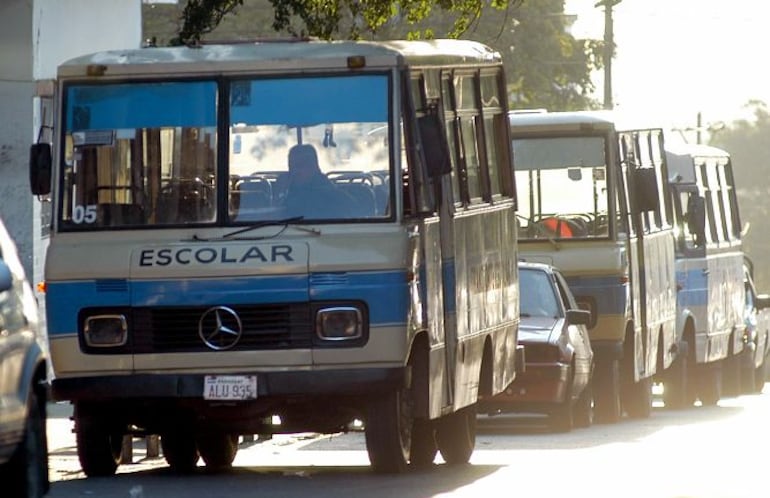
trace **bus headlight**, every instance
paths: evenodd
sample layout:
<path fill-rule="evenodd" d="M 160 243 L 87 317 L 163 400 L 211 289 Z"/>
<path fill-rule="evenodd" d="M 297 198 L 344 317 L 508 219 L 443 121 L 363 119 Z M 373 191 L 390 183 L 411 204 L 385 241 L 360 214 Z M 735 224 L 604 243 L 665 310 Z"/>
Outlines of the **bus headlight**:
<path fill-rule="evenodd" d="M 84 337 L 86 345 L 93 347 L 116 347 L 125 345 L 127 341 L 127 321 L 124 315 L 95 315 L 86 318 L 84 326 Z"/>
<path fill-rule="evenodd" d="M 332 340 L 337 341 L 358 339 L 362 337 L 363 333 L 363 320 L 361 311 L 358 308 L 346 306 L 344 307 L 331 307 L 318 310 L 316 316 L 316 333 L 318 337 L 324 340 Z"/>

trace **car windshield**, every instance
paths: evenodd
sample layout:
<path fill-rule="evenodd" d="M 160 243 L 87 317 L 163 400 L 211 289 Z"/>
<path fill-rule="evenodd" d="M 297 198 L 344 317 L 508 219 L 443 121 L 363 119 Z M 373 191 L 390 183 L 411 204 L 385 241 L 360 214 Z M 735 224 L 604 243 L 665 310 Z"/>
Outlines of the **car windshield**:
<path fill-rule="evenodd" d="M 534 269 L 520 268 L 520 313 L 522 317 L 556 317 L 560 316 L 560 308 L 556 292 L 553 281 L 545 271 Z"/>

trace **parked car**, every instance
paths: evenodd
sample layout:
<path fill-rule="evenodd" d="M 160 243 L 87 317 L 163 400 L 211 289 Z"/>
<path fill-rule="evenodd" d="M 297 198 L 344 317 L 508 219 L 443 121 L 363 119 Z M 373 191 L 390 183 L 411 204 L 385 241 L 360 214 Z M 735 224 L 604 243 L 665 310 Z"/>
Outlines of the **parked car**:
<path fill-rule="evenodd" d="M 743 368 L 741 374 L 743 393 L 761 393 L 770 370 L 768 366 L 768 358 L 770 354 L 770 295 L 757 293 L 753 277 L 753 262 L 745 256 L 744 273 L 744 279 L 746 296 L 745 317 L 746 329 L 743 335 L 748 347 L 744 348 Z"/>
<path fill-rule="evenodd" d="M 525 369 L 503 393 L 480 402 L 479 412 L 491 415 L 506 413 L 534 413 L 547 414 L 550 428 L 559 432 L 570 431 L 574 426 L 587 427 L 593 423 L 592 388 L 593 354 L 587 328 L 591 319 L 591 313 L 579 308 L 564 278 L 557 268 L 541 263 L 519 262 L 520 298 L 520 312 L 519 343 L 525 347 Z"/>
<path fill-rule="evenodd" d="M 2 495 L 10 497 L 39 497 L 47 494 L 49 483 L 46 432 L 46 390 L 47 355 L 39 329 L 37 302 L 19 259 L 16 246 L 0 219 L 0 481 L 2 485 Z"/>

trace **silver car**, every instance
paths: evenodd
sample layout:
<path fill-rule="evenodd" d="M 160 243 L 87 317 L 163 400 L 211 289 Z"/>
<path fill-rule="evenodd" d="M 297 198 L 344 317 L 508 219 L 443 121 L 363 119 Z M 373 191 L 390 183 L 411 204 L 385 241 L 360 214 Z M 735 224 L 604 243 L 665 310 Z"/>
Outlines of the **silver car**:
<path fill-rule="evenodd" d="M 49 483 L 46 432 L 46 387 L 47 355 L 39 329 L 37 302 L 19 259 L 16 246 L 0 219 L 0 480 L 3 497 L 40 497 L 48 493 Z"/>

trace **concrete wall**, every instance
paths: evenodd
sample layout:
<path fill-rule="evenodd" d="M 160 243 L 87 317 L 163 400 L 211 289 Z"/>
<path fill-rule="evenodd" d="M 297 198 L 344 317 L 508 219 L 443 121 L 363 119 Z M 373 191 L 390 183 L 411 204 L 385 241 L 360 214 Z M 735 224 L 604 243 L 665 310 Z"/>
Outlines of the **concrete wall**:
<path fill-rule="evenodd" d="M 0 0 L 0 112 L 0 214 L 17 243 L 25 268 L 33 282 L 41 279 L 46 241 L 42 234 L 40 219 L 41 205 L 29 192 L 28 169 L 28 149 L 36 138 L 39 125 L 39 104 L 34 97 L 36 80 L 55 78 L 58 63 L 73 57 L 101 50 L 140 47 L 142 38 L 141 10 L 142 0 Z"/>

